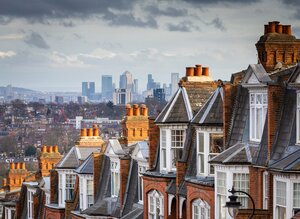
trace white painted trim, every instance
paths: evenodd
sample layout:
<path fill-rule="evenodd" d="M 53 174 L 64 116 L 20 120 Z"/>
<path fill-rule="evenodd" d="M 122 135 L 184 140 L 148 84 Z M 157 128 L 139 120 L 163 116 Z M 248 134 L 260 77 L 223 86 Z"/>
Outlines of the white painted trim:
<path fill-rule="evenodd" d="M 186 108 L 188 115 L 190 121 L 193 117 L 192 109 L 190 103 L 188 95 L 186 90 L 183 86 L 182 88 L 183 92 L 182 91 L 184 102 L 185 102 L 185 106 L 188 108 Z"/>
<path fill-rule="evenodd" d="M 172 205 L 172 201 L 175 196 L 172 194 L 168 194 L 168 215 L 170 216 L 172 212 L 170 211 L 172 211 L 171 207 Z"/>
<path fill-rule="evenodd" d="M 186 198 L 180 196 L 179 199 L 179 218 L 182 218 L 182 212 L 183 204 L 186 199 Z"/>

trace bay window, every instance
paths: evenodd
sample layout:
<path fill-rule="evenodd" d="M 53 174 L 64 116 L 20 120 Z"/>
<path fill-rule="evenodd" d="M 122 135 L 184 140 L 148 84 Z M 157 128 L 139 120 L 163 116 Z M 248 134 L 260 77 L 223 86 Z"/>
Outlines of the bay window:
<path fill-rule="evenodd" d="M 94 186 L 93 181 L 92 179 L 88 179 L 87 182 L 87 207 L 89 207 L 93 205 L 94 203 Z"/>
<path fill-rule="evenodd" d="M 250 93 L 250 140 L 255 141 L 260 141 L 262 136 L 265 120 L 267 112 L 267 93 Z"/>
<path fill-rule="evenodd" d="M 275 213 L 275 218 L 278 219 L 285 219 L 286 217 L 286 182 L 278 181 L 276 181 L 276 197 L 275 202 L 276 200 Z"/>
<path fill-rule="evenodd" d="M 59 185 L 59 205 L 60 207 L 64 207 L 65 205 L 65 200 L 69 200 L 73 199 L 74 195 L 74 191 L 76 176 L 71 170 L 59 170 L 58 173 L 59 173 L 58 177 Z"/>
<path fill-rule="evenodd" d="M 143 165 L 139 164 L 138 167 L 139 172 L 138 173 L 138 191 L 139 203 L 143 203 L 143 182 L 142 175 L 146 170 L 146 164 Z"/>
<path fill-rule="evenodd" d="M 218 211 L 216 215 L 218 219 L 225 219 L 226 217 L 226 208 L 222 207 L 225 206 L 227 197 L 226 179 L 226 173 L 222 172 L 217 172 L 216 180 L 217 180 L 216 184 L 217 184 L 216 190 L 217 194 L 217 204 L 216 208 Z"/>
<path fill-rule="evenodd" d="M 94 191 L 93 176 L 91 175 L 79 175 L 79 181 L 80 201 L 80 209 L 83 210 L 93 205 L 94 203 Z"/>
<path fill-rule="evenodd" d="M 115 160 L 111 159 L 111 196 L 113 197 L 117 197 L 119 195 L 120 181 L 120 165 L 119 160 Z"/>
<path fill-rule="evenodd" d="M 34 190 L 28 189 L 27 194 L 27 207 L 28 219 L 33 219 L 33 195 L 35 192 Z"/>
<path fill-rule="evenodd" d="M 182 153 L 185 139 L 185 129 L 181 126 L 177 128 L 171 127 L 173 128 L 161 128 L 160 132 L 161 134 L 160 143 L 161 147 L 160 152 L 160 164 L 161 170 L 168 171 L 176 171 L 176 161 L 181 158 Z"/>
<path fill-rule="evenodd" d="M 249 174 L 245 173 L 233 173 L 233 184 L 235 189 L 241 191 L 245 191 L 243 192 L 249 193 Z M 244 194 L 240 193 L 238 193 L 237 196 L 238 196 L 238 200 L 241 204 L 242 205 L 241 208 L 247 209 L 248 207 L 248 196 Z"/>
<path fill-rule="evenodd" d="M 193 201 L 192 206 L 192 219 L 210 219 L 210 207 L 206 202 L 201 200 L 202 199 L 196 199 L 198 200 Z"/>
<path fill-rule="evenodd" d="M 298 183 L 293 183 L 293 211 L 295 212 L 296 209 L 300 209 L 300 182 Z"/>
<path fill-rule="evenodd" d="M 159 191 L 153 190 L 148 193 L 148 215 L 149 219 L 163 219 L 164 217 L 164 207 L 163 209 L 164 201 L 163 196 Z"/>

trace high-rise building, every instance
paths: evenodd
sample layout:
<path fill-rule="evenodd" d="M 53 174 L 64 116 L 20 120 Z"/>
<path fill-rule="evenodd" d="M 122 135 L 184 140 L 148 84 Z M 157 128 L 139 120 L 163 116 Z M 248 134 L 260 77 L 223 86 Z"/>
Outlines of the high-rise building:
<path fill-rule="evenodd" d="M 82 96 L 87 96 L 89 100 L 90 99 L 94 99 L 93 98 L 95 94 L 95 82 L 82 82 Z"/>
<path fill-rule="evenodd" d="M 101 89 L 102 97 L 103 99 L 110 100 L 112 99 L 113 89 L 112 76 L 110 75 L 102 75 L 102 85 Z"/>
<path fill-rule="evenodd" d="M 166 101 L 165 98 L 165 92 L 163 88 L 157 88 L 153 89 L 153 96 L 155 100 L 161 103 L 164 103 Z"/>
<path fill-rule="evenodd" d="M 133 84 L 133 93 L 138 93 L 138 79 L 134 79 Z"/>
<path fill-rule="evenodd" d="M 127 89 L 132 90 L 133 82 L 132 74 L 128 71 L 126 71 L 121 75 L 120 76 L 119 88 L 121 89 Z"/>
<path fill-rule="evenodd" d="M 123 105 L 127 104 L 131 102 L 131 91 L 128 89 L 115 89 L 115 92 L 113 94 L 113 101 L 114 105 Z"/>
<path fill-rule="evenodd" d="M 179 78 L 179 73 L 171 73 L 171 96 L 174 95 L 178 88 Z"/>
<path fill-rule="evenodd" d="M 151 90 L 156 88 L 160 88 L 160 83 L 156 83 L 152 77 L 152 74 L 148 74 L 147 89 L 147 90 Z"/>

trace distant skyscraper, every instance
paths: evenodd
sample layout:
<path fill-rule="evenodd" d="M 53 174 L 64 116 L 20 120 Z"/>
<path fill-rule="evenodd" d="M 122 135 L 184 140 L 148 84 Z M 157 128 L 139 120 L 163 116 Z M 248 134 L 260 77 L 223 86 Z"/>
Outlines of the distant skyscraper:
<path fill-rule="evenodd" d="M 63 96 L 55 96 L 55 102 L 58 104 L 63 104 L 64 103 L 64 99 Z"/>
<path fill-rule="evenodd" d="M 178 88 L 179 78 L 179 73 L 171 73 L 171 95 L 174 95 Z"/>
<path fill-rule="evenodd" d="M 93 98 L 95 94 L 95 82 L 82 82 L 82 94 L 83 96 L 87 96 L 89 100 L 90 99 L 94 99 Z"/>
<path fill-rule="evenodd" d="M 112 76 L 110 75 L 102 75 L 102 97 L 105 99 L 111 100 L 112 99 L 113 89 Z"/>
<path fill-rule="evenodd" d="M 147 89 L 147 90 L 151 90 L 156 88 L 160 88 L 160 83 L 156 83 L 152 77 L 152 74 L 148 74 Z"/>
<path fill-rule="evenodd" d="M 115 92 L 113 94 L 113 101 L 114 105 L 124 105 L 130 103 L 132 98 L 131 95 L 131 91 L 128 89 L 115 89 Z"/>
<path fill-rule="evenodd" d="M 121 76 L 120 74 L 120 78 L 119 87 L 121 89 L 128 89 L 132 90 L 133 84 L 133 80 L 132 75 L 129 71 L 125 71 Z"/>
<path fill-rule="evenodd" d="M 138 79 L 134 79 L 133 84 L 133 93 L 138 93 Z"/>
<path fill-rule="evenodd" d="M 158 101 L 159 102 L 164 103 L 166 101 L 165 98 L 165 93 L 163 88 L 156 88 L 154 89 L 153 90 L 153 95 L 154 99 Z"/>

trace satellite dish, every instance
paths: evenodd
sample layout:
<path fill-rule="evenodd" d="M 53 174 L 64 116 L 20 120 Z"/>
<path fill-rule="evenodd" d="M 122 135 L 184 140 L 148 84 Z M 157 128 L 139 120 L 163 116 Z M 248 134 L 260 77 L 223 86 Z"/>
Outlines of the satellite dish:
<path fill-rule="evenodd" d="M 281 62 L 277 62 L 277 63 L 274 68 L 274 70 L 277 70 L 282 68 L 283 66 Z"/>

